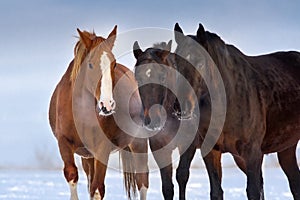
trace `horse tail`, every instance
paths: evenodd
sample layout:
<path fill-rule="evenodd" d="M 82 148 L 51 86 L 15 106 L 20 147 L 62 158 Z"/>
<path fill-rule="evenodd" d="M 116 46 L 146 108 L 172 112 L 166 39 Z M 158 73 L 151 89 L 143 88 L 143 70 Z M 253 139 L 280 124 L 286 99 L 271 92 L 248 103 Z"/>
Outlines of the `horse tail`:
<path fill-rule="evenodd" d="M 123 169 L 124 183 L 125 189 L 127 193 L 128 199 L 131 199 L 132 195 L 135 197 L 136 195 L 136 191 L 137 185 L 135 175 L 135 169 L 133 154 L 132 156 L 131 151 L 129 147 L 128 146 L 122 150 L 120 151 L 121 156 Z"/>

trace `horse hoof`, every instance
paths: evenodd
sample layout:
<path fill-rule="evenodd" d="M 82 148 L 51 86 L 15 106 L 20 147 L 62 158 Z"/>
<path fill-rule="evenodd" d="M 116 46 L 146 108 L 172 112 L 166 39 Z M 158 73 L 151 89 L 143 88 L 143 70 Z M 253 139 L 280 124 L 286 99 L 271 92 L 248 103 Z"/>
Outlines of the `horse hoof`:
<path fill-rule="evenodd" d="M 90 199 L 92 200 L 101 200 L 102 199 L 100 193 L 98 189 L 95 191 L 95 192 L 94 196 Z"/>

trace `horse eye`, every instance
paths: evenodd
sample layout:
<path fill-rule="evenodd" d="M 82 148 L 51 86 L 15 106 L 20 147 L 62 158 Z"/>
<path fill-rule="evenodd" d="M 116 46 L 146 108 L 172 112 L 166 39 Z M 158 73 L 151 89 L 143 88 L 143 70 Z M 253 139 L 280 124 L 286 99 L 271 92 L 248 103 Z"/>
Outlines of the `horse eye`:
<path fill-rule="evenodd" d="M 90 62 L 89 64 L 89 68 L 92 69 L 93 69 L 93 66 Z"/>

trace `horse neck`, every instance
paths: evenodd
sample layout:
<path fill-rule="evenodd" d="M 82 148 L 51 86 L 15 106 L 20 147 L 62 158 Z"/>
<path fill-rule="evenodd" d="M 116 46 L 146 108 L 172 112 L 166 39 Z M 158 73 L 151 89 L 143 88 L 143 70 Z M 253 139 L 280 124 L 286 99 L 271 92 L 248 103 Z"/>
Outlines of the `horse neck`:
<path fill-rule="evenodd" d="M 168 90 L 166 94 L 166 99 L 165 103 L 166 105 L 165 106 L 168 114 L 174 115 L 173 114 L 174 110 L 174 106 L 176 102 L 176 98 L 174 94 L 169 90 Z M 174 53 L 170 53 L 167 58 L 167 65 L 171 67 L 175 72 L 176 70 L 175 54 Z"/>
<path fill-rule="evenodd" d="M 175 58 L 175 54 L 174 53 L 170 53 L 167 58 L 167 62 L 168 66 L 170 66 L 175 69 L 176 69 L 175 64 L 176 66 Z"/>
<path fill-rule="evenodd" d="M 218 70 L 221 76 L 226 89 L 226 92 L 235 92 L 236 88 L 236 84 L 247 84 L 246 79 L 242 79 L 239 77 L 245 77 L 246 74 L 252 74 L 250 65 L 247 60 L 247 56 L 246 56 L 236 48 L 230 45 L 226 45 L 221 47 L 217 47 L 215 46 L 207 50 L 209 54 L 213 60 L 216 67 L 213 68 L 209 67 L 210 72 L 209 73 L 212 77 L 210 78 L 214 79 L 216 77 L 213 77 L 215 72 L 213 69 Z"/>
<path fill-rule="evenodd" d="M 99 81 L 93 72 L 88 70 L 84 63 L 83 63 L 81 67 L 77 76 L 72 85 L 73 96 L 73 100 L 80 104 L 81 106 L 92 107 L 94 108 L 96 99 L 95 95 L 99 87 Z"/>

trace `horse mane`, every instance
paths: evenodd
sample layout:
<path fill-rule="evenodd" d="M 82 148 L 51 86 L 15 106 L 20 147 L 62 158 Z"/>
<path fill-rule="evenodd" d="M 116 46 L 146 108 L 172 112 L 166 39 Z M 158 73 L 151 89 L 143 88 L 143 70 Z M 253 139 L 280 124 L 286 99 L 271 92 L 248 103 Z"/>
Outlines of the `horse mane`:
<path fill-rule="evenodd" d="M 71 82 L 74 82 L 80 69 L 80 67 L 82 63 L 87 55 L 90 49 L 87 49 L 84 43 L 80 37 L 79 36 L 79 40 L 76 44 L 74 48 L 74 53 L 73 66 L 70 77 Z M 91 49 L 101 43 L 101 42 L 105 39 L 101 37 L 97 37 L 94 31 L 92 32 L 83 31 L 83 34 L 88 35 L 88 36 L 93 42 Z"/>
<path fill-rule="evenodd" d="M 212 33 L 208 31 L 206 31 L 206 39 L 209 44 L 208 51 L 212 51 L 212 50 L 216 53 L 217 50 L 221 50 L 222 52 L 219 54 L 222 56 L 227 56 L 230 51 L 232 54 L 245 56 L 245 54 L 236 47 L 234 45 L 225 43 L 221 37 L 215 33 Z"/>
<path fill-rule="evenodd" d="M 75 46 L 74 51 L 74 58 L 73 67 L 71 72 L 70 79 L 73 83 L 76 78 L 78 73 L 82 62 L 84 61 L 82 60 L 86 57 L 87 51 L 87 50 L 85 46 L 81 40 L 79 40 Z"/>
<path fill-rule="evenodd" d="M 220 36 L 215 33 L 212 33 L 208 31 L 206 31 L 206 36 L 208 41 L 213 41 L 218 40 L 224 44 L 225 44 L 223 40 L 222 40 Z"/>

